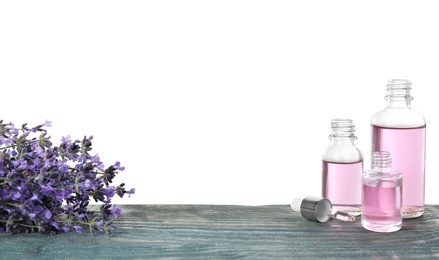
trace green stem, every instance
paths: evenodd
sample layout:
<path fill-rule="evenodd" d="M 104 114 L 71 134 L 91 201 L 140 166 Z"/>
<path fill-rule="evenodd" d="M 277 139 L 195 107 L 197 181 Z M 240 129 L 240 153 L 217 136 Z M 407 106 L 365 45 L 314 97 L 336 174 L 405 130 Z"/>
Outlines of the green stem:
<path fill-rule="evenodd" d="M 18 145 L 10 145 L 12 146 L 8 146 L 0 148 L 0 150 L 2 150 L 15 147 Z"/>
<path fill-rule="evenodd" d="M 89 225 L 89 226 L 95 223 L 93 221 L 91 222 L 85 222 L 83 221 L 70 219 L 66 220 L 61 220 L 58 218 L 57 220 L 61 223 L 69 223 L 76 224 L 85 225 Z"/>
<path fill-rule="evenodd" d="M 29 225 L 21 223 L 18 223 L 18 225 L 31 228 L 37 228 L 38 230 L 38 227 L 36 226 Z M 0 218 L 0 222 L 2 222 L 6 223 L 10 220 L 1 220 Z"/>
<path fill-rule="evenodd" d="M 39 229 L 39 227 L 37 226 L 33 226 L 19 223 L 18 225 L 25 226 L 23 227 L 35 228 Z"/>
<path fill-rule="evenodd" d="M 6 204 L 20 208 L 21 208 L 22 205 L 10 203 L 6 203 Z"/>

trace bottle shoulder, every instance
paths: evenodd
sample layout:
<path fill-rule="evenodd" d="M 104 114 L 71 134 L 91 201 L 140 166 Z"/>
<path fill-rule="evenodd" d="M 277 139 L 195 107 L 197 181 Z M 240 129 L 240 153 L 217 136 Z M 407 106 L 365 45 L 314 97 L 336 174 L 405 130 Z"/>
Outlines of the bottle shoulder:
<path fill-rule="evenodd" d="M 368 169 L 364 170 L 363 175 L 365 177 L 377 179 L 377 178 L 384 179 L 388 178 L 397 179 L 401 179 L 402 177 L 402 173 L 399 171 L 392 169 L 389 172 L 385 171 L 387 172 L 379 171 L 381 170 L 370 168 L 372 169 Z"/>
<path fill-rule="evenodd" d="M 372 116 L 371 123 L 378 126 L 391 127 L 408 128 L 426 126 L 426 121 L 423 115 L 409 108 L 387 108 L 376 113 Z"/>
<path fill-rule="evenodd" d="M 356 146 L 355 145 L 335 144 L 330 144 L 325 151 L 322 157 L 323 160 L 331 162 L 349 163 L 358 162 L 363 160 L 363 154 L 361 150 Z"/>

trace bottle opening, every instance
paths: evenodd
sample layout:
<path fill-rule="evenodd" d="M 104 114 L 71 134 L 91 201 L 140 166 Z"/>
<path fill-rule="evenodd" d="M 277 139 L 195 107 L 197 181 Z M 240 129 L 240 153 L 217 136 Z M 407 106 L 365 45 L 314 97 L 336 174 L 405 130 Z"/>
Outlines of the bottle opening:
<path fill-rule="evenodd" d="M 332 134 L 329 138 L 338 137 L 349 137 L 356 138 L 355 135 L 355 125 L 353 120 L 345 118 L 336 118 L 331 121 L 331 124 Z"/>
<path fill-rule="evenodd" d="M 410 94 L 411 87 L 412 83 L 408 80 L 402 79 L 390 79 L 392 80 L 388 80 L 387 89 L 387 94 L 385 98 L 386 100 L 391 101 L 405 101 L 408 106 L 413 99 L 413 98 Z"/>
<path fill-rule="evenodd" d="M 377 168 L 391 168 L 392 164 L 392 159 L 390 153 L 386 151 L 377 151 L 372 153 L 372 167 Z"/>
<path fill-rule="evenodd" d="M 408 80 L 402 79 L 390 79 L 389 81 L 388 79 L 387 90 L 392 89 L 403 89 L 410 90 L 411 88 L 412 83 Z"/>

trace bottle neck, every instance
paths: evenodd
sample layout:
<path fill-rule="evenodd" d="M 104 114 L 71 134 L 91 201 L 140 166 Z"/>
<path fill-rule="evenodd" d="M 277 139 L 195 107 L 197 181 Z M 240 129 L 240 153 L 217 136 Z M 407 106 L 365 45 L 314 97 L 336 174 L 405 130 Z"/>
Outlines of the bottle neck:
<path fill-rule="evenodd" d="M 414 98 L 410 95 L 411 87 L 411 82 L 407 80 L 401 79 L 393 79 L 388 81 L 387 88 L 387 96 L 386 94 L 385 98 L 387 101 L 387 106 L 390 108 L 410 108 L 410 103 L 413 99 Z"/>
<path fill-rule="evenodd" d="M 384 173 L 388 173 L 391 172 L 392 168 L 392 161 L 391 156 L 389 152 L 381 151 L 377 151 L 372 154 L 372 169 L 376 170 L 376 171 Z"/>
<path fill-rule="evenodd" d="M 329 139 L 333 142 L 347 142 L 354 143 L 357 137 L 355 135 L 355 126 L 353 120 L 349 119 L 333 119 L 331 123 L 331 127 L 332 133 L 329 137 Z"/>

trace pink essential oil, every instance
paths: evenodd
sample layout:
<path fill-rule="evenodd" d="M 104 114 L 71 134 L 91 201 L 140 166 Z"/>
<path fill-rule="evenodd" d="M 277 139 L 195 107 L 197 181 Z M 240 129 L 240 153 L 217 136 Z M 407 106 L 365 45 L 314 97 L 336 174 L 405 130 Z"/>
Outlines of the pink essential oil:
<path fill-rule="evenodd" d="M 401 172 L 403 176 L 402 195 L 402 214 L 403 218 L 414 218 L 422 216 L 424 212 L 425 176 L 426 140 L 426 121 L 423 115 L 415 111 L 411 107 L 411 103 L 414 99 L 411 95 L 412 83 L 404 79 L 393 79 L 388 81 L 387 88 L 387 94 L 385 97 L 387 104 L 386 108 L 374 114 L 371 121 L 372 129 L 372 152 L 379 151 L 389 151 L 392 157 L 394 169 Z"/>
<path fill-rule="evenodd" d="M 358 216 L 361 212 L 361 177 L 363 169 L 363 160 L 349 163 L 330 162 L 323 160 L 323 171 L 322 181 L 323 179 L 322 192 L 323 196 L 331 201 L 335 210 L 349 213 Z"/>
<path fill-rule="evenodd" d="M 332 202 L 334 210 L 348 213 L 352 215 L 357 216 L 361 214 L 361 183 L 363 168 L 363 156 L 361 150 L 356 146 L 355 142 L 357 138 L 355 135 L 355 125 L 352 119 L 345 119 L 337 118 L 332 120 L 331 125 L 331 135 L 329 136 L 330 142 L 323 155 L 322 172 L 322 197 L 329 199 Z"/>
<path fill-rule="evenodd" d="M 383 127 L 372 125 L 372 151 L 388 151 L 392 157 L 392 168 L 402 172 L 404 178 L 402 188 L 402 214 L 404 218 L 412 218 L 421 216 L 424 211 L 425 168 L 425 143 L 426 129 L 425 125 L 421 127 L 411 128 L 397 128 Z"/>
<path fill-rule="evenodd" d="M 361 220 L 363 227 L 371 231 L 378 232 L 391 232 L 398 231 L 402 225 L 402 216 L 401 212 L 402 198 L 402 174 L 396 171 L 392 170 L 392 162 L 390 153 L 386 152 L 374 152 L 372 156 L 372 169 L 363 173 L 362 183 L 363 187 L 362 200 L 362 213 Z"/>

